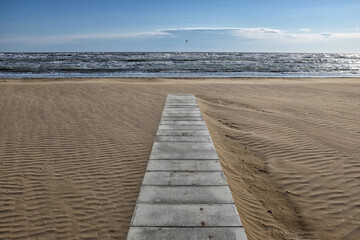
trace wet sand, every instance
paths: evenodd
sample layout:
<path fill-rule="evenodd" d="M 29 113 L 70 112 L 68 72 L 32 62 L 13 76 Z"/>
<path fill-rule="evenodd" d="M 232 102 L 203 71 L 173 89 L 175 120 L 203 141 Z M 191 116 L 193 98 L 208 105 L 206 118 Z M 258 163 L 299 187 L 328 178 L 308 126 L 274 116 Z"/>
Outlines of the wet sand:
<path fill-rule="evenodd" d="M 26 238 L 31 239 L 125 239 L 167 93 L 188 93 L 195 94 L 219 156 L 241 218 L 249 239 L 360 239 L 360 79 L 335 78 L 331 79 L 289 79 L 243 78 L 239 79 L 75 79 L 5 80 L 0 82 L 0 239 Z"/>

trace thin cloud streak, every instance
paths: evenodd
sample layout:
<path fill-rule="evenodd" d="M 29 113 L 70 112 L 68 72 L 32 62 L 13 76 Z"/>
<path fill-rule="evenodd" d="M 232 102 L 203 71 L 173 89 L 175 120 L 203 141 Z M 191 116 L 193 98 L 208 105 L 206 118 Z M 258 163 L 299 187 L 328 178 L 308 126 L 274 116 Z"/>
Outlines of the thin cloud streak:
<path fill-rule="evenodd" d="M 85 34 L 63 35 L 44 36 L 26 37 L 0 38 L 0 43 L 53 43 L 58 44 L 72 42 L 77 42 L 89 40 L 103 40 L 122 39 L 141 38 L 170 35 L 166 33 L 158 31 L 153 32 L 149 32 L 129 33 L 103 33 Z"/>
<path fill-rule="evenodd" d="M 360 39 L 360 33 L 356 32 L 350 33 L 296 33 L 286 32 L 282 30 L 266 28 L 181 28 L 177 29 L 163 29 L 158 31 L 171 34 L 188 33 L 211 33 L 215 34 L 220 33 L 222 34 L 227 33 L 232 36 L 243 38 L 262 40 L 263 39 L 279 41 L 284 40 L 293 40 L 301 42 L 320 41 L 330 39 Z M 301 29 L 304 31 L 311 31 L 308 29 Z"/>

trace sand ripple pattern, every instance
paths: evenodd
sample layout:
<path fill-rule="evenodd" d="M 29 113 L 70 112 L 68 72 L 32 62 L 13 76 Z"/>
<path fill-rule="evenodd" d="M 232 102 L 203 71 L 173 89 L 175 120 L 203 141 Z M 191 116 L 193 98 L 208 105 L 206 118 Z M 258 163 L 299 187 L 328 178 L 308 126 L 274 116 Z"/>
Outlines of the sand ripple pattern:
<path fill-rule="evenodd" d="M 155 134 L 164 99 L 141 92 L 133 92 L 125 87 L 120 89 L 111 85 L 73 84 L 45 84 L 9 85 L 0 87 L 0 160 L 0 239 L 125 239 Z M 154 108 L 149 108 L 142 104 L 142 97 Z M 142 128 L 146 123 L 147 129 Z"/>
<path fill-rule="evenodd" d="M 213 140 L 249 240 L 278 239 L 360 239 L 360 83 L 358 79 L 201 79 L 194 80 L 178 79 L 122 79 L 65 80 L 0 83 L 0 239 L 125 239 L 145 170 L 167 93 L 188 93 L 195 94 Z"/>
<path fill-rule="evenodd" d="M 330 85 L 310 85 L 307 87 L 295 85 L 285 89 L 280 85 L 266 85 L 256 87 L 256 95 L 251 96 L 245 92 L 254 93 L 247 85 L 237 99 L 224 97 L 218 98 L 200 96 L 206 122 L 211 126 L 210 131 L 219 141 L 214 140 L 217 149 L 228 177 L 230 187 L 232 181 L 245 182 L 247 192 L 238 188 L 239 184 L 235 184 L 232 190 L 237 196 L 242 219 L 252 225 L 251 218 L 262 218 L 271 225 L 270 218 L 280 224 L 273 226 L 270 234 L 276 239 L 360 239 L 360 90 L 359 86 L 337 86 L 336 90 Z M 249 195 L 255 196 L 268 211 L 268 214 L 262 214 L 255 209 L 260 205 L 255 202 L 249 207 L 240 207 L 242 203 L 250 205 Z M 261 239 L 255 227 L 248 227 L 248 233 L 255 239 Z M 259 184 L 258 178 L 274 182 L 275 189 L 270 185 Z M 295 219 L 286 219 L 289 211 L 294 213 Z M 237 163 L 249 157 L 253 158 L 251 162 Z M 265 160 L 265 162 L 258 161 L 257 156 Z M 275 194 L 278 190 L 277 196 L 284 196 L 278 200 Z M 310 91 L 313 97 L 306 98 Z M 275 202 L 282 199 L 286 202 Z"/>

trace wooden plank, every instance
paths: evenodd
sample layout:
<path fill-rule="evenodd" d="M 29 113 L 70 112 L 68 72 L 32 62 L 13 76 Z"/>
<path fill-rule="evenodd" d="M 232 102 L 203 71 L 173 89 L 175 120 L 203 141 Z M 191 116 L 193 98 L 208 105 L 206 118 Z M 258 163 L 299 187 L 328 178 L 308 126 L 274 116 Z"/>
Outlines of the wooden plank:
<path fill-rule="evenodd" d="M 241 227 L 213 227 L 209 228 L 205 227 L 184 227 L 180 228 L 174 227 L 131 227 L 128 236 L 127 240 L 148 240 L 152 239 L 161 240 L 199 240 L 246 240 L 247 238 L 244 229 Z"/>
<path fill-rule="evenodd" d="M 238 215 L 234 204 L 148 204 L 138 203 L 135 210 L 135 215 L 133 219 L 133 226 L 162 227 L 200 227 L 204 226 L 211 227 L 229 226 L 228 227 L 242 226 L 240 219 Z"/>

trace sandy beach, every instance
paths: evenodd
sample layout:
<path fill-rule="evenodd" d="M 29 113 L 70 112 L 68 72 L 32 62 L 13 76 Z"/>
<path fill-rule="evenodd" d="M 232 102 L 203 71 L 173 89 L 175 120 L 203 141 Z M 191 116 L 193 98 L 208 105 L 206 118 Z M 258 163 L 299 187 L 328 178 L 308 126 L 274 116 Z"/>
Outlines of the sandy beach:
<path fill-rule="evenodd" d="M 4 79 L 0 81 L 0 239 L 125 239 L 166 97 L 168 93 L 188 93 L 195 94 L 216 148 L 246 232 L 249 239 L 360 239 L 360 78 L 297 78 L 169 79 L 134 79 L 46 79 L 18 80 Z"/>

